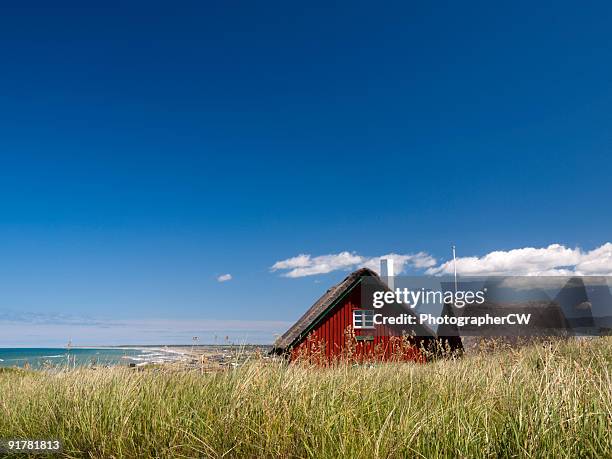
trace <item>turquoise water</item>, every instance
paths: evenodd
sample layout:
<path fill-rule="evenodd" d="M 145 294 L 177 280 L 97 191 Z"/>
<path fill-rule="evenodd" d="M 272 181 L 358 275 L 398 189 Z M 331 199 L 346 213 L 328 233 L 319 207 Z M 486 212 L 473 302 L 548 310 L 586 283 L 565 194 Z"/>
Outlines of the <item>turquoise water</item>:
<path fill-rule="evenodd" d="M 149 350 L 136 349 L 102 348 L 72 348 L 68 350 L 64 348 L 0 348 L 0 367 L 21 367 L 28 366 L 36 369 L 48 367 L 77 366 L 104 365 L 126 365 L 147 360 L 146 356 L 153 353 Z"/>

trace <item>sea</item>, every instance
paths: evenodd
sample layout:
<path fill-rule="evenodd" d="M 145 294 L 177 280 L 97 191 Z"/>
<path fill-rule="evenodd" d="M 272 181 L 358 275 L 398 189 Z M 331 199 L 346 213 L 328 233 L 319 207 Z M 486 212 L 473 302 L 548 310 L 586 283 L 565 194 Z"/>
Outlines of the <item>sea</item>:
<path fill-rule="evenodd" d="M 103 348 L 0 348 L 0 367 L 28 367 L 33 369 L 58 368 L 81 366 L 92 366 L 101 367 L 122 365 L 127 366 L 139 366 L 151 363 L 160 363 L 186 360 L 184 354 L 176 350 L 165 348 L 119 348 L 113 347 Z"/>

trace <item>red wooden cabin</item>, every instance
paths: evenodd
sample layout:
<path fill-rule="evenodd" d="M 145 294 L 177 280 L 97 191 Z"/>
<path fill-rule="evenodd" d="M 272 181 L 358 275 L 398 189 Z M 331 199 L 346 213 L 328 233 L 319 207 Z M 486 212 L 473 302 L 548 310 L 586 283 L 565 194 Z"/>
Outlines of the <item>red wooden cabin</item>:
<path fill-rule="evenodd" d="M 331 288 L 286 332 L 275 341 L 273 352 L 286 355 L 293 361 L 301 357 L 314 357 L 327 361 L 345 358 L 360 360 L 402 360 L 425 361 L 425 356 L 421 349 L 435 339 L 432 331 L 421 327 L 416 336 L 408 336 L 386 326 L 373 324 L 373 310 L 364 306 L 361 296 L 362 292 L 361 284 L 365 277 L 369 277 L 368 282 L 380 283 L 380 289 L 389 289 L 382 279 L 373 271 L 365 267 L 352 273 L 341 282 Z"/>

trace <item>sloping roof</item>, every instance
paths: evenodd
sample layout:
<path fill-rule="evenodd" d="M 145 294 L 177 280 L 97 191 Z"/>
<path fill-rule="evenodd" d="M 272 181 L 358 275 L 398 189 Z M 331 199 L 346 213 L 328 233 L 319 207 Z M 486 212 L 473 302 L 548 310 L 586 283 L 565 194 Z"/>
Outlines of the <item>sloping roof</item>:
<path fill-rule="evenodd" d="M 387 284 L 373 271 L 367 268 L 362 268 L 353 272 L 342 281 L 336 285 L 327 290 L 325 294 L 309 308 L 303 316 L 279 338 L 274 343 L 273 351 L 281 352 L 293 346 L 307 335 L 311 326 L 323 316 L 335 303 L 349 292 L 366 276 L 373 277 L 375 282 L 380 283 L 381 288 L 389 290 Z M 418 330 L 418 336 L 436 336 L 426 325 L 416 325 L 412 327 Z M 415 314 L 410 310 L 404 311 L 409 314 Z"/>
<path fill-rule="evenodd" d="M 353 272 L 342 281 L 336 285 L 327 290 L 325 294 L 309 308 L 303 316 L 279 338 L 274 342 L 274 348 L 281 350 L 287 349 L 300 339 L 312 323 L 316 320 L 334 303 L 347 292 L 351 290 L 360 281 L 362 276 L 373 276 L 380 279 L 375 272 L 367 268 L 363 268 Z"/>

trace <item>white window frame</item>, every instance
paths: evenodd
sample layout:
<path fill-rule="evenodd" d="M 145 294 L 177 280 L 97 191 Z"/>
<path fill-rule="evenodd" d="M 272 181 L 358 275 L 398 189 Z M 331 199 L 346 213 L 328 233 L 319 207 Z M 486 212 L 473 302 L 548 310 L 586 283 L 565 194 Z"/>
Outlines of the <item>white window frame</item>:
<path fill-rule="evenodd" d="M 353 312 L 353 329 L 375 329 L 374 320 L 373 318 L 374 314 L 374 310 L 368 309 L 354 309 Z M 357 317 L 360 320 L 356 320 Z"/>

